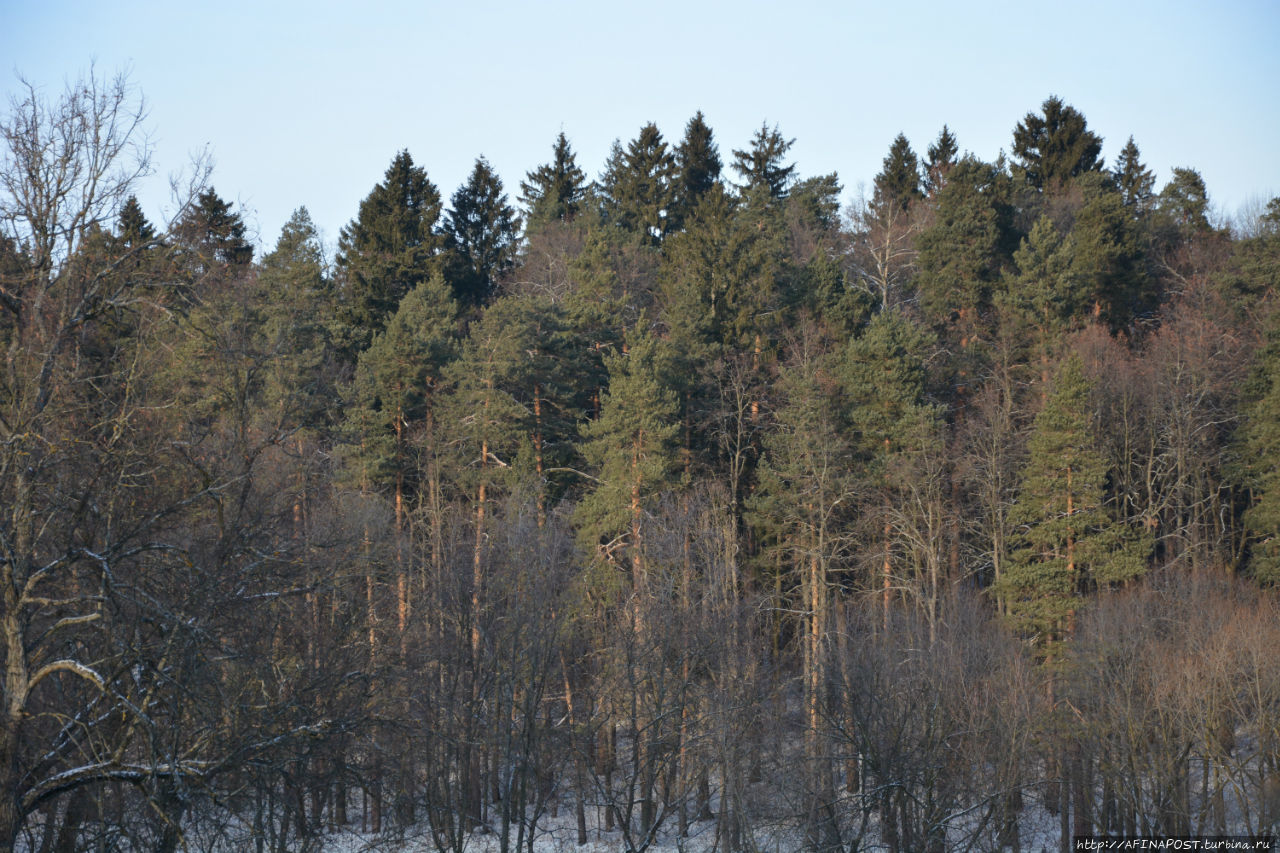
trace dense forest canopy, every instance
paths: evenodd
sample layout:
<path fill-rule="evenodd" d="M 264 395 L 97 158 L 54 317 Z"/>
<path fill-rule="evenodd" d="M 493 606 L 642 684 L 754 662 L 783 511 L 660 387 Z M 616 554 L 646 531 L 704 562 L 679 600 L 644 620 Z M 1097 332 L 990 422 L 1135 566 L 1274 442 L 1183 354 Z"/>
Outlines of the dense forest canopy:
<path fill-rule="evenodd" d="M 501 850 L 533 846 L 554 824 L 637 851 L 694 834 L 725 851 L 781 847 L 910 851 L 1019 849 L 1051 815 L 1057 834 L 1275 832 L 1280 826 L 1280 628 L 1274 595 L 1280 567 L 1280 199 L 1230 230 L 1211 220 L 1206 183 L 1188 166 L 1159 188 L 1133 137 L 1118 148 L 1057 95 L 1012 122 L 1011 156 L 985 160 L 943 125 L 921 154 L 898 134 L 866 198 L 843 210 L 839 176 L 800 174 L 777 125 L 725 149 L 700 111 L 675 138 L 646 123 L 599 164 L 582 164 L 562 132 L 520 183 L 515 203 L 485 157 L 447 198 L 406 148 L 396 153 L 327 258 L 308 212 L 300 206 L 270 250 L 256 254 L 239 213 L 205 180 L 194 180 L 172 222 L 151 222 L 133 192 L 151 164 L 126 80 L 87 78 L 54 98 L 28 86 L 0 122 L 0 342 L 0 620 L 5 660 L 0 709 L 0 850 L 176 849 L 195 844 L 303 850 L 333 827 L 426 835 L 434 849 L 462 851 L 483 826 Z"/>

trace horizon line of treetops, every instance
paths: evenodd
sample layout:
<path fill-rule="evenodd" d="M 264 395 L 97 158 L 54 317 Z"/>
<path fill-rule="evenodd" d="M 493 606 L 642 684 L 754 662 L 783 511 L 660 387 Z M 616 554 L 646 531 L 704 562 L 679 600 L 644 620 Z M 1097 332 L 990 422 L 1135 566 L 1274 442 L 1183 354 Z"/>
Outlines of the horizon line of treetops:
<path fill-rule="evenodd" d="M 706 387 L 693 354 L 721 360 L 734 351 L 750 353 L 757 372 L 780 381 L 794 355 L 798 324 L 816 325 L 823 349 L 877 347 L 900 363 L 884 376 L 859 378 L 866 388 L 841 387 L 837 395 L 883 411 L 875 428 L 846 419 L 838 428 L 886 451 L 874 468 L 905 449 L 903 411 L 922 406 L 935 425 L 959 433 L 1000 356 L 1005 404 L 1020 413 L 1023 443 L 1051 404 L 1076 406 L 1074 429 L 1096 432 L 1097 393 L 1077 362 L 1085 329 L 1101 328 L 1133 355 L 1154 337 L 1196 276 L 1221 279 L 1222 270 L 1182 270 L 1189 247 L 1253 251 L 1274 237 L 1280 199 L 1233 235 L 1210 224 L 1207 188 L 1196 169 L 1179 167 L 1159 193 L 1132 136 L 1107 170 L 1099 138 L 1076 109 L 1053 95 L 1014 127 L 1011 160 L 986 161 L 965 153 L 946 124 L 921 159 L 902 133 L 893 140 L 871 194 L 842 216 L 836 174 L 800 178 L 786 156 L 793 142 L 765 123 L 729 164 L 741 183 L 726 182 L 718 145 L 700 110 L 674 146 L 649 122 L 626 146 L 616 140 L 599 180 L 588 181 L 563 131 L 553 145 L 551 161 L 529 172 L 520 185 L 521 215 L 510 205 L 500 180 L 482 156 L 447 208 L 426 172 L 402 149 L 340 235 L 335 264 L 327 267 L 306 208 L 298 208 L 259 270 L 271 279 L 300 262 L 308 265 L 309 290 L 328 314 L 324 332 L 331 355 L 365 391 L 333 394 L 389 418 L 380 428 L 396 434 L 431 407 L 430 398 L 450 380 L 446 367 L 502 301 L 546 300 L 560 315 L 528 345 L 555 349 L 558 334 L 590 338 L 596 365 L 582 368 L 566 401 L 533 400 L 572 413 L 597 432 L 617 355 L 656 346 L 655 365 L 675 402 L 646 402 L 670 421 L 669 445 L 683 424 L 682 469 L 689 482 L 699 460 L 715 469 L 710 435 L 695 436 Z M 1165 546 L 1151 539 L 1161 523 L 1118 489 L 1114 460 L 1086 461 L 1094 492 L 1083 508 L 1063 489 L 1072 517 L 1086 509 L 1112 517 L 1080 522 L 1110 543 L 1093 556 L 1106 564 L 1079 588 L 1137 577 Z M 253 252 L 240 217 L 209 187 L 180 218 L 173 235 L 188 246 L 200 274 L 250 268 Z M 553 443 L 544 422 L 536 427 L 537 473 L 557 499 L 594 477 L 579 470 L 589 447 L 616 439 L 562 436 L 555 466 L 541 457 Z M 1243 271 L 1229 262 L 1231 312 L 1267 313 L 1271 291 L 1265 263 Z M 745 527 L 769 444 L 757 437 L 734 490 L 735 512 Z M 155 236 L 133 196 L 121 209 L 118 228 L 125 245 Z M 416 346 L 413 376 L 373 376 L 385 348 Z M 1056 531 L 1061 543 L 1035 541 L 1022 546 L 1066 559 L 1076 574 L 1081 531 Z M 1268 513 L 1236 495 L 1236 517 L 1256 524 Z M 998 536 L 988 557 L 991 583 L 1001 574 L 1005 544 Z M 1239 566 L 1256 551 L 1241 532 L 1231 562 Z M 1034 441 L 1014 455 L 1050 464 Z M 1268 543 L 1265 578 L 1280 572 L 1280 559 Z M 672 474 L 666 469 L 635 489 L 647 493 Z M 512 424 L 527 416 L 527 403 L 517 393 Z M 411 478 L 394 475 L 397 508 Z M 761 389 L 752 403 L 754 418 L 772 393 Z M 1059 437 L 1051 455 L 1068 454 L 1069 439 Z M 555 383 L 529 379 L 536 395 Z M 1034 512 L 1051 515 L 1049 494 Z M 404 330 L 396 322 L 438 325 Z M 1235 486 L 1256 482 L 1236 471 Z M 951 569 L 959 568 L 953 532 Z"/>
<path fill-rule="evenodd" d="M 282 849 L 348 817 L 359 790 L 372 827 L 426 813 L 438 849 L 467 850 L 476 825 L 531 841 L 552 802 L 572 803 L 582 844 L 588 809 L 643 851 L 668 817 L 684 831 L 715 808 L 722 850 L 745 850 L 759 809 L 787 807 L 809 850 L 837 851 L 878 833 L 889 850 L 945 850 L 948 838 L 999 834 L 1015 850 L 1024 792 L 1087 829 L 1225 827 L 1229 801 L 1268 803 L 1256 826 L 1280 826 L 1280 677 L 1269 654 L 1280 565 L 1280 198 L 1233 233 L 1209 222 L 1207 189 L 1195 169 L 1178 168 L 1160 191 L 1131 138 L 1109 169 L 1082 113 L 1053 96 L 1016 124 L 1009 160 L 964 155 L 946 126 L 921 158 L 899 134 L 864 200 L 842 212 L 837 175 L 801 176 L 788 158 L 791 141 L 769 125 L 726 158 L 699 112 L 674 146 L 651 124 L 612 151 L 598 180 L 589 182 L 564 134 L 520 186 L 521 217 L 483 158 L 449 203 L 403 150 L 341 233 L 332 266 L 303 208 L 259 260 L 234 209 L 205 186 L 162 235 L 132 195 L 136 171 L 110 164 L 131 153 L 128 86 L 77 87 L 53 107 L 34 88 L 0 124 L 0 473 L 0 622 L 5 658 L 0 736 L 0 847 L 42 832 L 44 849 L 78 849 L 92 819 L 176 851 L 184 822 L 221 809 Z M 1219 688 L 1202 693 L 1177 680 L 1208 660 Z M 1222 737 L 1248 729 L 1252 753 Z M 1166 610 L 1185 622 L 1130 617 Z"/>

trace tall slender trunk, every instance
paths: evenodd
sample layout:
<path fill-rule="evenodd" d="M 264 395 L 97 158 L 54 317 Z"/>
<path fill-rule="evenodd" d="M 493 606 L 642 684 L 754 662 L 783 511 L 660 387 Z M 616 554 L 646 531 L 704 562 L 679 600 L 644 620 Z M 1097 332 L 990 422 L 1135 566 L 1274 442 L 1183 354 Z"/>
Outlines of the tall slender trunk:
<path fill-rule="evenodd" d="M 20 719 L 15 719 L 11 714 L 6 714 L 0 732 L 0 849 L 11 850 L 16 842 L 22 822 L 19 794 L 19 771 L 17 757 L 17 748 L 20 737 Z"/>

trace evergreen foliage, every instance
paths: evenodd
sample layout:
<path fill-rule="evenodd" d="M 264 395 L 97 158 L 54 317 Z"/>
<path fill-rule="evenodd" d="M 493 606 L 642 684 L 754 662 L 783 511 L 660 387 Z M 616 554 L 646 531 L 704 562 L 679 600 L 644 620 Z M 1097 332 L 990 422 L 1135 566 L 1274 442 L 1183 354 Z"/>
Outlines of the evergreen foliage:
<path fill-rule="evenodd" d="M 646 244 L 658 245 L 673 226 L 671 215 L 677 195 L 677 161 L 656 125 L 650 122 L 644 126 L 636 138 L 624 149 L 616 142 L 600 183 L 606 199 L 605 207 L 607 219 L 629 233 L 636 235 Z"/>
<path fill-rule="evenodd" d="M 1104 167 L 1101 157 L 1102 139 L 1088 129 L 1083 114 L 1056 96 L 1050 96 L 1042 105 L 1041 114 L 1030 113 L 1015 127 L 1012 151 L 1027 182 L 1036 189 L 1051 190 L 1062 187 L 1069 181 L 1087 172 L 1100 170 Z"/>
<path fill-rule="evenodd" d="M 598 419 L 585 426 L 580 451 L 595 472 L 595 486 L 584 495 L 575 512 L 585 549 L 590 553 L 632 571 L 643 570 L 643 536 L 659 497 L 676 483 L 679 404 L 670 384 L 670 360 L 661 341 L 640 326 L 628 334 L 625 350 L 605 358 L 610 383 Z M 633 575 L 631 583 L 640 585 L 644 579 Z"/>
<path fill-rule="evenodd" d="M 1151 545 L 1149 538 L 1136 534 L 1125 521 L 1112 518 L 1106 503 L 1107 464 L 1097 447 L 1090 396 L 1092 389 L 1078 358 L 1070 357 L 1059 366 L 1042 410 L 1037 414 L 1028 445 L 1028 460 L 1021 472 L 1018 500 L 1010 512 L 1016 531 L 1009 567 L 998 588 L 1006 601 L 1012 624 L 1020 631 L 1039 639 L 1046 655 L 1053 656 L 1055 645 L 1066 637 L 1087 590 L 1126 583 L 1144 574 Z"/>
<path fill-rule="evenodd" d="M 675 151 L 676 166 L 678 170 L 673 217 L 673 229 L 679 229 L 705 195 L 719 183 L 722 164 L 712 130 L 706 123 L 702 112 L 698 111 L 687 123 L 684 136 Z"/>
<path fill-rule="evenodd" d="M 927 151 L 927 158 L 924 165 L 924 188 L 929 197 L 935 197 L 945 184 L 948 172 L 956 164 L 959 154 L 958 143 L 948 126 L 944 124 L 935 142 L 930 145 Z"/>
<path fill-rule="evenodd" d="M 1053 97 L 1019 127 L 1018 167 L 963 156 L 945 125 L 922 167 L 904 136 L 895 138 L 870 200 L 842 218 L 838 175 L 800 175 L 786 159 L 791 143 L 766 125 L 730 163 L 745 187 L 725 183 L 716 139 L 699 112 L 673 151 L 652 124 L 612 154 L 600 186 L 587 187 L 565 135 L 520 187 L 529 225 L 523 236 L 493 168 L 481 158 L 446 212 L 424 171 L 401 151 L 343 233 L 332 272 L 310 215 L 299 207 L 257 264 L 233 207 L 202 186 L 170 232 L 147 221 L 130 185 L 56 184 L 96 161 L 75 151 L 89 136 L 29 136 L 50 119 L 36 96 L 0 123 L 0 599 L 0 849 L 179 849 L 184 834 L 230 848 L 317 849 L 359 802 L 367 847 L 424 826 L 438 849 L 463 850 L 484 826 L 503 850 L 544 841 L 550 797 L 576 812 L 583 845 L 594 812 L 633 850 L 694 834 L 715 805 L 715 836 L 727 851 L 777 845 L 753 834 L 753 798 L 799 807 L 778 817 L 778 838 L 823 849 L 1021 849 L 1030 808 L 1018 792 L 1051 789 L 1069 829 L 1113 832 L 1141 826 L 1177 835 L 1246 813 L 1274 787 L 1261 735 L 1275 730 L 1275 584 L 1280 581 L 1280 200 L 1233 230 L 1214 229 L 1200 173 L 1181 168 L 1158 197 L 1132 138 L 1108 172 L 1082 116 Z M 67 128 L 94 127 L 77 87 Z"/>
<path fill-rule="evenodd" d="M 333 316 L 334 296 L 317 230 L 306 207 L 296 209 L 283 227 L 274 249 L 262 257 L 257 284 L 265 304 L 267 331 L 279 344 L 276 359 L 270 371 L 270 399 L 303 407 L 298 415 L 300 424 L 314 428 L 331 420 L 337 394 L 330 366 L 332 355 L 332 329 L 327 325 Z"/>
<path fill-rule="evenodd" d="M 964 334 L 973 327 L 978 315 L 990 305 L 993 291 L 1007 262 L 1006 247 L 1010 238 L 1009 207 L 1000 197 L 999 185 L 1003 177 L 996 167 L 966 156 L 951 170 L 947 183 L 937 196 L 934 222 L 918 238 L 917 281 L 921 303 L 928 317 L 935 323 L 958 323 Z"/>
<path fill-rule="evenodd" d="M 127 249 L 133 249 L 144 245 L 155 239 L 156 233 L 153 225 L 148 221 L 141 208 L 136 196 L 132 195 L 125 201 L 117 217 L 117 224 L 116 235 L 122 246 Z"/>
<path fill-rule="evenodd" d="M 748 194 L 758 190 L 767 194 L 767 198 L 777 200 L 786 197 L 795 178 L 795 163 L 784 165 L 785 158 L 795 140 L 788 140 L 782 136 L 776 126 L 770 129 L 766 121 L 752 138 L 750 148 L 745 150 L 733 150 L 733 169 L 744 182 L 744 189 Z"/>
<path fill-rule="evenodd" d="M 699 329 L 706 340 L 734 347 L 750 347 L 763 328 L 760 320 L 777 304 L 775 272 L 767 245 L 760 237 L 759 231 L 739 217 L 735 200 L 718 183 L 703 198 L 682 233 L 671 238 L 666 249 L 668 263 L 662 292 L 669 324 Z"/>
<path fill-rule="evenodd" d="M 1252 538 L 1251 547 L 1250 571 L 1259 582 L 1269 585 L 1280 583 L 1280 332 L 1273 317 L 1266 341 L 1248 384 L 1242 414 L 1242 423 L 1237 442 L 1239 480 L 1249 491 L 1252 498 L 1242 520 Z"/>
<path fill-rule="evenodd" d="M 876 458 L 883 462 L 888 453 L 900 450 L 911 431 L 909 427 L 922 410 L 935 410 L 925 397 L 927 379 L 926 360 L 937 340 L 899 311 L 884 311 L 874 315 L 860 334 L 850 339 L 845 348 L 839 370 L 840 381 L 849 407 L 848 420 L 851 427 L 853 445 L 864 460 Z"/>
<path fill-rule="evenodd" d="M 1124 205 L 1134 217 L 1142 217 L 1150 208 L 1155 197 L 1154 189 L 1155 176 L 1140 159 L 1140 152 L 1131 135 L 1118 156 L 1115 167 L 1112 171 L 1112 178 L 1121 195 Z"/>
<path fill-rule="evenodd" d="M 892 205 L 904 210 L 915 200 L 923 197 L 921 186 L 920 167 L 918 159 L 905 135 L 900 133 L 894 140 L 883 162 L 881 172 L 875 177 L 872 206 L 877 209 Z"/>
<path fill-rule="evenodd" d="M 194 205 L 188 208 L 175 227 L 175 238 L 183 265 L 194 274 L 199 276 L 221 269 L 235 270 L 245 267 L 252 262 L 253 248 L 246 240 L 246 229 L 240 215 L 232 211 L 231 205 L 220 197 L 211 186 L 199 195 Z"/>
<path fill-rule="evenodd" d="M 499 278 L 514 265 L 519 227 L 517 215 L 508 203 L 501 182 L 484 158 L 479 158 L 467 182 L 454 193 L 450 208 L 446 213 L 442 231 L 450 256 L 448 266 L 455 297 L 463 305 L 484 305 L 493 298 Z"/>
<path fill-rule="evenodd" d="M 415 436 L 424 433 L 429 440 L 435 440 L 432 425 L 435 403 L 444 379 L 444 370 L 457 356 L 457 306 L 439 272 L 406 294 L 384 330 L 375 335 L 370 347 L 360 354 L 348 401 L 346 431 L 349 437 L 348 465 L 355 482 L 365 488 L 393 492 L 399 504 L 413 494 L 417 472 L 413 449 Z"/>
<path fill-rule="evenodd" d="M 585 173 L 578 167 L 575 155 L 563 130 L 553 144 L 553 160 L 526 174 L 526 179 L 521 182 L 521 201 L 526 211 L 526 220 L 531 229 L 551 221 L 571 221 L 577 216 L 586 194 L 587 183 Z"/>
<path fill-rule="evenodd" d="M 1181 229 L 1194 233 L 1208 232 L 1211 228 L 1207 217 L 1209 204 L 1207 188 L 1200 173 L 1196 170 L 1184 167 L 1174 167 L 1171 178 L 1161 191 L 1157 201 L 1157 207 L 1160 213 Z"/>
<path fill-rule="evenodd" d="M 383 179 L 361 203 L 358 217 L 341 230 L 336 261 L 340 290 L 339 320 L 341 324 L 343 347 L 352 362 L 371 342 L 374 335 L 381 331 L 405 294 L 429 279 L 438 266 L 437 258 L 444 244 L 435 228 L 441 212 L 441 197 L 423 169 L 416 166 L 407 150 L 397 153 Z"/>
<path fill-rule="evenodd" d="M 1141 232 L 1121 194 L 1099 179 L 1093 184 L 1086 183 L 1086 201 L 1076 215 L 1070 235 L 1070 251 L 1072 272 L 1087 290 L 1094 314 L 1116 330 L 1127 329 L 1135 319 L 1151 316 L 1156 309 L 1158 298 L 1146 273 L 1145 254 Z"/>

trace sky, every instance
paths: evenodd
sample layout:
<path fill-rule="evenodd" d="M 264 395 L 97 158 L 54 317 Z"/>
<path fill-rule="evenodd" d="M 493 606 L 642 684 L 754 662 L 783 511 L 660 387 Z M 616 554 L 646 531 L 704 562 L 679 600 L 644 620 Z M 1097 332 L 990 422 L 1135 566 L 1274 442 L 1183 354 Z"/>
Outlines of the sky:
<path fill-rule="evenodd" d="M 848 202 L 871 183 L 899 131 L 922 156 L 945 122 L 964 150 L 988 160 L 1011 148 L 1013 126 L 1054 94 L 1078 109 L 1101 137 L 1108 167 L 1131 134 L 1161 187 L 1175 166 L 1200 170 L 1219 215 L 1229 218 L 1280 193 L 1280 8 L 1278 0 L 1011 2 L 867 2 L 647 0 L 644 4 L 549 0 L 514 2 L 307 2 L 259 0 L 192 2 L 0 0 L 0 86 L 5 114 L 21 74 L 51 97 L 92 66 L 102 75 L 124 70 L 146 100 L 155 171 L 137 193 L 150 220 L 162 223 L 170 209 L 168 179 L 205 151 L 215 164 L 211 182 L 221 197 L 236 204 L 259 244 L 270 249 L 293 210 L 306 205 L 330 249 L 399 150 L 407 149 L 448 200 L 483 155 L 500 176 L 514 204 L 524 175 L 549 159 L 556 135 L 563 129 L 589 177 L 599 176 L 613 140 L 629 141 L 651 120 L 674 145 L 697 109 L 703 111 L 727 164 L 764 123 L 796 141 L 790 152 L 801 177 L 838 172 Z"/>

